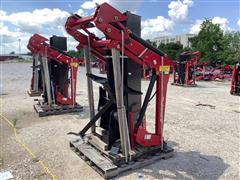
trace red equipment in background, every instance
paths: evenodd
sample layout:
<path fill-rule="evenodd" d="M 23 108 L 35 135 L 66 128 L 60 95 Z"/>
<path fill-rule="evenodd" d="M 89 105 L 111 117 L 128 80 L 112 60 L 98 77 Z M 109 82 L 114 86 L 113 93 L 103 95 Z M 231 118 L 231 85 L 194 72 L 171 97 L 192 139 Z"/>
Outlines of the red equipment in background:
<path fill-rule="evenodd" d="M 0 63 L 2 61 L 6 61 L 13 60 L 21 58 L 22 57 L 18 55 L 20 54 L 9 54 L 5 55 L 4 54 L 0 55 Z"/>
<path fill-rule="evenodd" d="M 223 66 L 219 64 L 213 66 L 206 62 L 202 62 L 198 64 L 197 65 L 196 80 L 198 81 L 203 80 L 208 81 L 212 80 L 216 80 L 231 79 L 232 70 L 233 70 L 232 66 L 228 65 L 225 65 Z"/>
<path fill-rule="evenodd" d="M 195 70 L 197 61 L 200 59 L 200 52 L 198 51 L 194 52 L 184 52 L 180 54 L 180 56 L 179 60 L 176 61 L 172 61 L 173 71 L 173 85 L 190 86 L 196 86 L 195 79 Z"/>
<path fill-rule="evenodd" d="M 215 74 L 213 77 L 214 80 L 219 79 L 223 79 L 230 80 L 232 76 L 233 67 L 229 65 L 223 65 L 225 66 L 220 67 L 222 66 L 219 67 L 220 71 L 220 72 L 219 74 Z"/>
<path fill-rule="evenodd" d="M 65 26 L 67 32 L 80 42 L 78 49 L 89 49 L 92 54 L 110 66 L 107 70 L 108 75 L 107 79 L 102 78 L 89 73 L 88 77 L 104 86 L 100 90 L 100 99 L 99 103 L 105 102 L 96 115 L 92 114 L 90 122 L 77 134 L 71 133 L 84 137 L 88 129 L 92 127 L 91 137 L 89 142 L 92 146 L 86 143 L 79 144 L 74 141 L 70 142 L 71 146 L 88 158 L 91 162 L 95 162 L 96 167 L 101 170 L 99 172 L 106 177 L 112 177 L 124 170 L 116 169 L 121 165 L 145 155 L 147 156 L 154 152 L 166 154 L 172 152 L 163 139 L 163 133 L 165 109 L 166 102 L 167 84 L 169 79 L 170 65 L 167 55 L 146 42 L 137 35 L 127 28 L 128 24 L 134 24 L 139 17 L 134 16 L 128 12 L 123 14 L 106 3 L 98 5 L 94 14 L 87 17 L 81 17 L 75 14 L 69 17 Z M 120 71 L 120 60 L 123 66 L 124 61 L 130 61 L 135 63 L 135 68 L 138 69 L 144 66 L 151 69 L 152 74 L 148 89 L 142 105 L 140 101 L 140 109 L 134 108 L 136 105 L 130 105 L 126 99 L 132 94 L 138 96 L 142 93 L 128 87 L 129 79 L 133 74 L 134 70 L 125 68 Z M 156 97 L 155 128 L 153 133 L 148 132 L 145 125 L 147 121 L 145 115 L 148 104 L 155 95 Z M 99 157 L 105 160 L 109 166 L 108 168 L 103 167 L 97 163 L 95 157 L 89 156 L 89 151 L 94 152 L 96 148 L 108 157 L 106 158 L 99 153 Z M 103 32 L 106 38 L 105 40 L 101 40 L 87 29 L 94 27 Z M 104 133 L 101 135 L 94 131 L 96 127 L 95 123 L 100 118 L 100 124 L 103 124 L 101 132 Z M 132 80 L 132 84 L 139 82 L 141 83 L 141 77 L 135 80 Z M 99 144 L 106 144 L 107 148 L 99 148 Z M 156 88 L 155 93 L 151 96 L 156 81 Z M 114 145 L 120 140 L 121 145 L 117 146 Z M 108 143 L 108 139 L 113 139 L 113 141 Z M 128 79 L 127 84 L 123 79 Z M 82 149 L 87 146 L 87 151 Z M 107 122 L 109 117 L 110 118 L 109 125 Z M 91 139 L 97 139 L 94 143 Z M 118 116 L 111 116 L 116 113 Z M 93 92 L 89 90 L 90 95 Z M 133 168 L 128 164 L 132 168 L 126 168 L 125 170 Z M 89 104 L 91 109 L 92 103 Z M 109 58 L 110 51 L 112 53 Z M 87 63 L 87 55 L 85 59 Z M 113 160 L 110 163 L 109 159 Z M 120 129 L 113 129 L 116 127 Z M 120 52 L 122 57 L 120 58 Z"/>
<path fill-rule="evenodd" d="M 212 65 L 211 67 L 210 64 L 206 62 L 201 62 L 197 64 L 196 79 L 197 81 L 204 80 L 211 80 L 212 76 L 213 69 Z"/>
<path fill-rule="evenodd" d="M 35 82 L 36 84 L 34 75 L 41 77 L 39 82 L 37 84 L 42 87 L 43 95 L 43 101 L 39 101 L 38 106 L 34 106 L 36 110 L 39 114 L 41 116 L 52 114 L 60 114 L 63 107 L 69 110 L 65 110 L 64 113 L 69 112 L 77 111 L 83 108 L 76 103 L 76 92 L 77 72 L 79 64 L 82 60 L 77 58 L 72 57 L 67 54 L 61 50 L 53 46 L 51 46 L 47 43 L 48 39 L 38 34 L 34 34 L 29 40 L 27 47 L 32 53 L 35 58 L 37 57 L 39 59 L 34 59 L 34 61 L 39 61 L 39 65 L 37 62 L 33 67 L 33 71 L 34 70 L 38 69 L 38 73 L 34 74 L 31 82 L 31 88 L 30 92 L 34 91 L 33 89 Z M 56 38 L 60 39 L 55 36 L 52 37 L 56 39 Z"/>
<path fill-rule="evenodd" d="M 240 96 L 240 65 L 238 62 L 234 67 L 233 69 L 232 76 L 230 91 L 230 94 L 236 95 Z"/>

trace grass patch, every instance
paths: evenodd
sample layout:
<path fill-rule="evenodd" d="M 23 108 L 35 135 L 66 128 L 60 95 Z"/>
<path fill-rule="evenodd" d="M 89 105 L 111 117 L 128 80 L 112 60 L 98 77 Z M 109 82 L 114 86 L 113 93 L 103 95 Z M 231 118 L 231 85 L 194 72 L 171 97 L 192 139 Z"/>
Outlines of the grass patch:
<path fill-rule="evenodd" d="M 3 166 L 4 161 L 2 160 L 4 159 L 0 158 L 0 167 Z"/>
<path fill-rule="evenodd" d="M 18 119 L 17 118 L 13 118 L 12 120 L 12 124 L 14 128 L 16 127 Z"/>
<path fill-rule="evenodd" d="M 25 60 L 27 59 L 17 59 L 17 62 L 20 63 L 32 63 L 32 60 L 31 59 Z"/>
<path fill-rule="evenodd" d="M 46 179 L 42 177 L 46 175 L 46 173 L 40 173 L 42 174 L 38 174 L 33 177 L 33 179 L 41 180 L 42 179 Z"/>

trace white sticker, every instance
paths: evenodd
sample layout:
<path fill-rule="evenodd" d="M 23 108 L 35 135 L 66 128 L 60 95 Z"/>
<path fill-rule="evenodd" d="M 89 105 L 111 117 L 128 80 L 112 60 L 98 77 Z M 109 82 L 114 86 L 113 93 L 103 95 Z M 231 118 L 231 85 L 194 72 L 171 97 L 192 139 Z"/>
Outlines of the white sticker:
<path fill-rule="evenodd" d="M 144 137 L 145 140 L 147 140 L 151 139 L 151 134 L 146 134 Z"/>

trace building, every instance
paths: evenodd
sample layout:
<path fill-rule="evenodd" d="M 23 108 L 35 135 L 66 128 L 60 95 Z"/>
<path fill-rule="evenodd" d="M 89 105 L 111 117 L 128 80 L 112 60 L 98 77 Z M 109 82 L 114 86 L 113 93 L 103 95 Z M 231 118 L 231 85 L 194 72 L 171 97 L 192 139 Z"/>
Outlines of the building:
<path fill-rule="evenodd" d="M 158 37 L 151 40 L 154 41 L 155 41 L 157 45 L 157 46 L 162 43 L 165 44 L 173 42 L 174 43 L 179 43 L 183 45 L 183 47 L 191 47 L 191 45 L 189 39 L 190 38 L 196 36 L 193 34 L 181 34 L 183 35 L 170 36 L 166 36 Z"/>

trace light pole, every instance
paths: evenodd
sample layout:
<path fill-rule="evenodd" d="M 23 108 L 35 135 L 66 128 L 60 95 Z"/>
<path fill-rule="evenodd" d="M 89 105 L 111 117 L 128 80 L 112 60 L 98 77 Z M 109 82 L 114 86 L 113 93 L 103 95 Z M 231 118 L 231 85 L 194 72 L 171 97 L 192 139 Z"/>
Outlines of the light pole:
<path fill-rule="evenodd" d="M 19 57 L 21 53 L 21 39 L 20 38 L 18 39 L 19 45 Z"/>
<path fill-rule="evenodd" d="M 2 54 L 6 55 L 5 54 L 5 41 L 6 35 L 3 35 L 2 38 Z"/>

